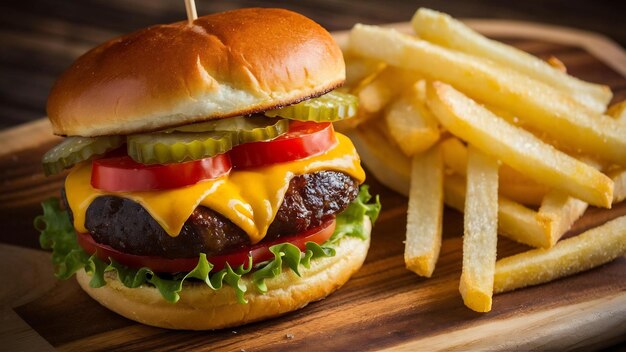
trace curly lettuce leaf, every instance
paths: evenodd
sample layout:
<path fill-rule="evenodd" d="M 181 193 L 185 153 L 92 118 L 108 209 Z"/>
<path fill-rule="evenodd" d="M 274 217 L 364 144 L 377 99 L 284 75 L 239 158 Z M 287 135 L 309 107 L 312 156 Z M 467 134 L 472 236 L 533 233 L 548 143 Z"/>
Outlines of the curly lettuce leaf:
<path fill-rule="evenodd" d="M 285 268 L 300 276 L 300 266 L 310 267 L 311 260 L 324 257 L 331 257 L 336 254 L 332 246 L 345 236 L 349 236 L 366 239 L 367 235 L 363 221 L 365 215 L 369 216 L 373 223 L 376 219 L 381 208 L 378 196 L 373 204 L 366 204 L 371 198 L 367 186 L 362 186 L 357 198 L 344 212 L 337 216 L 337 224 L 335 232 L 327 242 L 321 245 L 313 242 L 306 242 L 304 251 L 289 243 L 276 244 L 268 248 L 275 258 L 261 263 L 254 263 L 251 256 L 247 264 L 234 268 L 227 264 L 223 270 L 212 272 L 214 266 L 207 259 L 204 253 L 200 254 L 197 266 L 190 272 L 164 276 L 145 267 L 137 269 L 125 266 L 112 260 L 107 263 L 92 255 L 86 254 L 77 243 L 76 236 L 67 211 L 60 209 L 58 198 L 50 198 L 42 203 L 43 215 L 38 216 L 34 222 L 35 228 L 40 231 L 40 244 L 43 249 L 52 249 L 52 260 L 55 266 L 55 275 L 61 279 L 67 279 L 82 268 L 91 275 L 90 286 L 96 288 L 106 285 L 105 274 L 114 271 L 121 283 L 128 288 L 136 288 L 146 284 L 156 287 L 165 300 L 174 303 L 178 301 L 185 281 L 191 279 L 205 284 L 213 290 L 219 290 L 225 285 L 233 288 L 239 303 L 246 304 L 245 294 L 248 287 L 242 282 L 242 276 L 251 273 L 251 278 L 256 290 L 262 293 L 267 292 L 266 280 L 280 275 Z"/>
<path fill-rule="evenodd" d="M 50 198 L 42 203 L 43 215 L 37 216 L 34 221 L 35 228 L 40 231 L 40 236 L 39 241 L 42 249 L 52 249 L 52 260 L 55 267 L 55 276 L 60 279 L 68 279 L 77 271 L 83 268 L 85 263 L 89 257 L 78 245 L 73 226 L 67 212 L 61 209 L 57 198 Z"/>
<path fill-rule="evenodd" d="M 373 224 L 377 220 L 381 207 L 379 196 L 376 197 L 373 203 L 368 204 L 372 197 L 369 192 L 369 187 L 366 185 L 362 185 L 360 189 L 358 196 L 349 206 L 349 207 L 336 218 L 336 227 L 335 231 L 329 240 L 331 243 L 335 243 L 345 236 L 358 237 L 356 238 L 366 239 L 368 235 L 363 220 L 364 216 L 368 216 Z"/>

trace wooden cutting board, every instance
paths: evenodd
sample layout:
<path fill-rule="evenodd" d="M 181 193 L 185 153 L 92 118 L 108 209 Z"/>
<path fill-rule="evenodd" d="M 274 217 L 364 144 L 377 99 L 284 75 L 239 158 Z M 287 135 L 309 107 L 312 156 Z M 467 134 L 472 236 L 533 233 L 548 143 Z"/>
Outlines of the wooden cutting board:
<path fill-rule="evenodd" d="M 53 279 L 48 254 L 24 247 L 37 247 L 37 234 L 32 228 L 32 219 L 40 212 L 38 203 L 47 197 L 58 194 L 64 175 L 43 178 L 39 164 L 40 156 L 56 142 L 45 119 L 0 133 L 0 219 L 3 229 L 0 233 L 0 277 L 4 286 L 0 294 L 0 346 L 11 350 L 19 348 L 41 350 L 54 347 L 63 350 L 200 350 L 268 351 L 287 349 L 302 350 L 362 350 L 395 349 L 416 350 L 454 349 L 578 349 L 611 345 L 626 339 L 626 257 L 593 270 L 547 284 L 496 296 L 491 313 L 479 314 L 465 308 L 457 289 L 460 275 L 462 216 L 447 208 L 444 217 L 444 238 L 439 262 L 432 279 L 421 279 L 404 268 L 403 243 L 407 198 L 384 188 L 371 177 L 367 182 L 382 199 L 383 211 L 374 229 L 372 246 L 364 266 L 343 288 L 326 299 L 279 318 L 238 328 L 209 332 L 170 331 L 136 324 L 105 309 L 82 292 L 74 280 L 59 282 Z M 584 79 L 611 85 L 617 100 L 626 99 L 626 56 L 621 48 L 602 37 L 573 30 L 526 23 L 498 21 L 470 21 L 471 25 L 486 34 L 543 57 L 554 55 L 563 61 L 571 73 Z M 626 215 L 626 202 L 609 210 L 590 208 L 570 233 L 575 234 L 619 216 Z M 528 249 L 500 237 L 497 254 L 502 257 Z M 395 24 L 401 30 L 407 30 L 407 24 Z M 339 40 L 344 40 L 346 34 L 338 34 Z"/>

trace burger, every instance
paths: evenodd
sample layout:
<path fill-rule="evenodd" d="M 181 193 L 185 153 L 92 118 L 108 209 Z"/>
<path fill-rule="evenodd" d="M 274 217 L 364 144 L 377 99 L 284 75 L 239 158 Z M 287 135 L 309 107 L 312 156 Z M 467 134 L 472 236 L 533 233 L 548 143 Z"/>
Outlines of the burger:
<path fill-rule="evenodd" d="M 43 156 L 44 171 L 50 175 L 70 168 L 60 198 L 43 202 L 43 214 L 35 219 L 42 247 L 51 249 L 57 277 L 66 279 L 75 275 L 81 287 L 100 304 L 132 320 L 158 327 L 199 330 L 231 327 L 284 314 L 321 299 L 340 287 L 360 268 L 368 251 L 371 225 L 380 210 L 380 202 L 370 199 L 358 154 L 349 138 L 333 130 L 332 122 L 354 116 L 358 101 L 351 95 L 335 91 L 346 79 L 342 53 L 328 32 L 306 17 L 283 9 L 241 9 L 201 17 L 191 22 L 156 25 L 106 42 L 78 58 L 59 78 L 50 93 L 47 109 L 54 134 L 67 137 Z"/>

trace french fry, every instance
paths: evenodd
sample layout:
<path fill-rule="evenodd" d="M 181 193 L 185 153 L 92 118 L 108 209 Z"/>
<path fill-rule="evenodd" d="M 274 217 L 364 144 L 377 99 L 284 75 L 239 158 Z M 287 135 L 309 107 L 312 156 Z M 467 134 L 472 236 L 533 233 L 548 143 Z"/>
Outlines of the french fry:
<path fill-rule="evenodd" d="M 527 205 L 539 206 L 543 199 L 550 189 L 544 185 L 539 184 L 513 169 L 507 165 L 502 165 L 499 170 L 499 193 L 503 196 L 520 203 Z M 467 164 L 467 150 L 461 141 L 456 138 L 448 138 L 441 143 L 446 167 L 453 172 L 464 176 Z"/>
<path fill-rule="evenodd" d="M 419 92 L 424 90 L 425 82 L 422 80 L 409 87 L 407 91 L 398 98 L 391 102 L 386 112 L 385 117 L 388 131 L 398 145 L 408 157 L 426 150 L 436 143 L 440 135 L 437 120 L 427 108 L 425 102 L 425 92 Z"/>
<path fill-rule="evenodd" d="M 568 95 L 546 84 L 515 71 L 486 60 L 450 50 L 390 29 L 363 25 L 355 25 L 350 34 L 350 41 L 353 49 L 361 55 L 378 59 L 399 67 L 414 70 L 430 79 L 443 81 L 453 85 L 458 89 L 485 103 L 508 110 L 533 127 L 546 133 L 565 146 L 615 162 L 626 166 L 626 124 L 621 124 L 608 116 L 595 113 L 574 100 Z"/>
<path fill-rule="evenodd" d="M 607 114 L 615 119 L 621 123 L 626 124 L 626 100 L 621 101 L 615 104 L 611 105 L 607 111 Z"/>
<path fill-rule="evenodd" d="M 465 201 L 464 222 L 463 255 L 462 273 L 460 281 L 459 290 L 467 307 L 478 312 L 487 312 L 491 310 L 494 273 L 495 269 L 497 242 L 498 196 L 498 160 L 483 154 L 471 146 L 468 151 L 467 192 Z"/>
<path fill-rule="evenodd" d="M 626 216 L 622 216 L 603 225 L 589 230 L 577 236 L 560 241 L 552 249 L 535 249 L 509 257 L 501 259 L 496 263 L 496 269 L 494 281 L 494 292 L 499 293 L 548 282 L 562 277 L 575 274 L 609 262 L 626 254 Z"/>
<path fill-rule="evenodd" d="M 613 203 L 617 203 L 622 201 L 626 199 L 626 170 L 623 169 L 613 170 L 613 171 L 609 172 L 609 176 L 613 180 L 614 184 Z"/>
<path fill-rule="evenodd" d="M 526 125 L 523 120 L 520 120 L 517 116 L 506 109 L 498 107 L 491 105 L 485 105 L 486 108 L 496 115 L 502 118 L 511 124 L 523 128 L 528 129 L 527 123 Z"/>
<path fill-rule="evenodd" d="M 499 210 L 498 223 L 500 234 L 514 241 L 536 248 L 549 248 L 550 244 L 548 236 L 548 227 L 549 223 L 542 223 L 537 220 L 537 212 L 517 202 L 511 200 L 501 196 L 498 201 Z"/>
<path fill-rule="evenodd" d="M 444 163 L 449 170 L 453 173 L 465 176 L 467 168 L 467 148 L 459 139 L 455 137 L 451 137 L 444 140 L 440 143 L 441 146 Z"/>
<path fill-rule="evenodd" d="M 379 180 L 397 192 L 405 195 L 409 195 L 410 163 L 410 159 L 403 154 L 394 144 L 389 143 L 389 139 L 383 134 L 384 124 L 381 127 L 382 120 L 372 120 L 347 133 L 353 142 L 363 160 L 367 160 L 368 170 Z"/>
<path fill-rule="evenodd" d="M 585 82 L 565 73 L 564 65 L 553 57 L 547 63 L 532 55 L 511 46 L 487 38 L 471 29 L 459 21 L 446 14 L 421 7 L 415 14 L 412 20 L 412 26 L 419 37 L 439 45 L 489 60 L 522 73 L 534 79 L 554 87 L 570 95 L 597 114 L 603 113 L 613 94 L 607 86 Z"/>
<path fill-rule="evenodd" d="M 349 122 L 357 128 L 347 132 L 358 148 L 368 168 L 382 183 L 409 197 L 404 259 L 407 269 L 429 278 L 434 271 L 441 247 L 442 208 L 444 204 L 464 213 L 463 264 L 459 290 L 466 306 L 478 312 L 490 312 L 493 294 L 549 281 L 605 263 L 626 253 L 626 216 L 573 238 L 560 240 L 590 204 L 610 208 L 612 204 L 626 199 L 626 101 L 606 107 L 613 95 L 608 87 L 583 81 L 569 75 L 563 62 L 553 56 L 545 61 L 514 48 L 488 39 L 448 16 L 431 10 L 421 9 L 413 16 L 413 26 L 420 38 L 381 27 L 356 25 L 350 33 L 346 58 L 349 76 L 354 78 L 348 89 L 361 98 L 359 117 Z M 497 234 L 538 249 L 496 261 Z"/>
<path fill-rule="evenodd" d="M 355 55 L 349 51 L 344 53 L 344 57 L 346 65 L 346 80 L 344 84 L 344 87 L 352 88 L 357 86 L 361 82 L 371 76 L 373 76 L 380 72 L 386 65 L 380 61 L 362 57 Z"/>
<path fill-rule="evenodd" d="M 425 153 L 415 155 L 412 160 L 409 200 L 407 215 L 407 229 L 404 256 L 406 267 L 420 276 L 431 277 L 438 259 L 441 245 L 443 209 L 443 162 L 440 147 L 436 145 Z"/>
<path fill-rule="evenodd" d="M 548 234 L 547 224 L 539 222 L 537 218 L 537 212 L 507 198 L 500 196 L 498 199 L 498 233 L 514 241 L 538 248 L 548 248 L 550 245 Z M 458 175 L 451 175 L 446 177 L 444 184 L 444 200 L 445 204 L 462 212 L 464 211 L 465 193 L 465 177 Z"/>
<path fill-rule="evenodd" d="M 567 69 L 565 65 L 561 60 L 554 56 L 550 56 L 545 62 L 553 68 L 561 72 L 566 73 L 567 73 Z M 601 113 L 603 111 L 597 111 Z M 545 82 L 548 83 L 550 82 Z"/>
<path fill-rule="evenodd" d="M 553 190 L 545 196 L 537 215 L 537 220 L 546 227 L 549 244 L 548 248 L 554 246 L 559 239 L 570 229 L 574 222 L 582 216 L 587 208 L 588 204 L 578 199 L 569 196 L 561 191 Z"/>
<path fill-rule="evenodd" d="M 376 75 L 372 80 L 361 86 L 356 88 L 354 92 L 359 98 L 359 114 L 356 118 L 357 122 L 360 123 L 371 118 L 382 111 L 392 99 L 418 80 L 419 76 L 413 72 L 393 67 L 386 67 Z"/>
<path fill-rule="evenodd" d="M 428 105 L 443 126 L 456 135 L 471 143 L 484 152 L 498 158 L 518 171 L 533 179 L 565 192 L 594 205 L 610 208 L 612 200 L 613 184 L 612 180 L 594 168 L 557 150 L 523 129 L 510 125 L 450 86 L 440 82 L 434 82 L 428 90 Z"/>
<path fill-rule="evenodd" d="M 504 179 L 500 179 L 500 194 L 503 196 L 522 204 L 535 207 L 540 205 L 544 197 L 549 191 L 549 187 L 539 184 L 527 178 L 524 178 L 524 182 L 520 182 L 516 183 L 508 181 Z M 501 169 L 505 167 L 508 165 L 503 165 Z"/>

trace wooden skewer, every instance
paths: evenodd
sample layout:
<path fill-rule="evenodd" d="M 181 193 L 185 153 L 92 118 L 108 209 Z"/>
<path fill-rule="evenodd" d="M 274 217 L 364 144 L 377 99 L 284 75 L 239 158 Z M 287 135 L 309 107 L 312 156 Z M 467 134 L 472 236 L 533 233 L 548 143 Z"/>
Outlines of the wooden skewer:
<path fill-rule="evenodd" d="M 192 24 L 195 19 L 197 19 L 197 13 L 195 5 L 195 0 L 185 0 L 185 6 L 189 24 Z"/>

